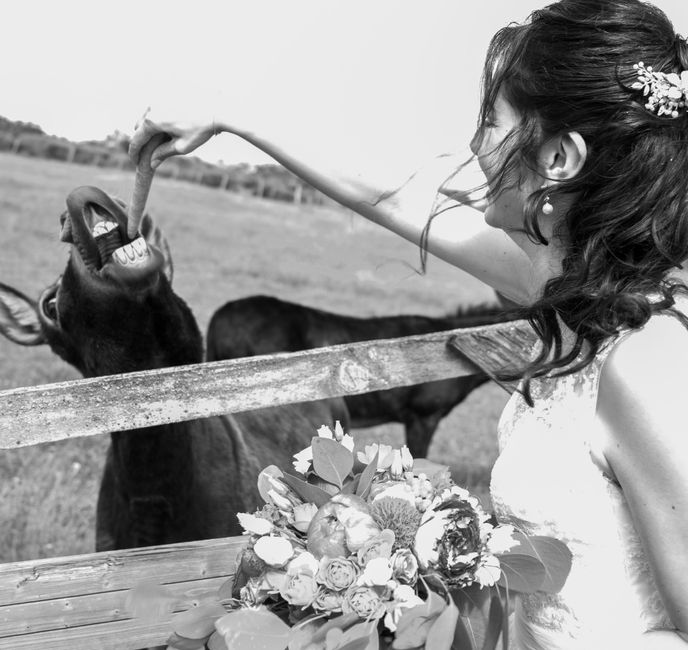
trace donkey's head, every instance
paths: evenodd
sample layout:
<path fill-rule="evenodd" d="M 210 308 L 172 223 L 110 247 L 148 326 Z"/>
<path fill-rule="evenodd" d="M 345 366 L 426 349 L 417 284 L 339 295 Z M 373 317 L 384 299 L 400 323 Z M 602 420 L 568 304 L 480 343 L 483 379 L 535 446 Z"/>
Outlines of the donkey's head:
<path fill-rule="evenodd" d="M 72 246 L 65 272 L 54 284 L 45 289 L 36 304 L 16 290 L 0 285 L 0 331 L 13 341 L 25 345 L 47 342 L 56 353 L 86 376 L 96 376 L 198 362 L 202 361 L 202 340 L 195 320 L 188 307 L 171 289 L 171 261 L 165 240 L 147 215 L 144 219 L 140 235 L 131 241 L 127 236 L 127 217 L 124 205 L 95 187 L 79 187 L 67 197 L 67 210 L 61 217 L 61 240 Z"/>

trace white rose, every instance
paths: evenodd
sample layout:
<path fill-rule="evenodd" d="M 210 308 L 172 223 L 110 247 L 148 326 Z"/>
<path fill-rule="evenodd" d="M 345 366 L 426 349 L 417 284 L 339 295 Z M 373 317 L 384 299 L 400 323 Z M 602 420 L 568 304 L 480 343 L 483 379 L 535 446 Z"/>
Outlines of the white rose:
<path fill-rule="evenodd" d="M 273 524 L 269 521 L 263 518 L 247 513 L 236 513 L 240 524 L 246 533 L 258 535 L 267 535 L 273 528 Z"/>
<path fill-rule="evenodd" d="M 487 546 L 489 551 L 494 554 L 505 553 L 518 544 L 517 540 L 512 537 L 515 531 L 513 525 L 503 524 L 493 528 L 487 541 Z"/>
<path fill-rule="evenodd" d="M 475 572 L 475 579 L 481 586 L 481 587 L 494 585 L 499 579 L 501 575 L 501 568 L 499 559 L 492 555 L 483 555 L 479 565 Z"/>
<path fill-rule="evenodd" d="M 424 514 L 415 538 L 414 545 L 415 554 L 419 562 L 420 567 L 424 570 L 432 563 L 437 562 L 439 556 L 436 547 L 437 542 L 441 539 L 444 533 L 447 515 L 446 511 L 441 511 L 437 512 L 428 510 Z"/>
<path fill-rule="evenodd" d="M 293 574 L 301 572 L 310 572 L 311 575 L 315 576 L 319 568 L 319 562 L 314 555 L 307 551 L 304 551 L 290 561 L 287 567 L 287 574 Z"/>
<path fill-rule="evenodd" d="M 307 532 L 311 521 L 318 510 L 318 507 L 312 503 L 306 503 L 295 506 L 293 510 L 293 520 L 292 525 L 299 531 L 303 533 Z"/>
<path fill-rule="evenodd" d="M 263 536 L 257 540 L 254 546 L 254 553 L 270 566 L 279 567 L 283 567 L 293 555 L 293 548 L 290 542 L 286 538 L 271 536 Z"/>
<path fill-rule="evenodd" d="M 389 559 L 384 557 L 380 557 L 371 560 L 367 563 L 362 574 L 357 581 L 357 585 L 372 586 L 386 586 L 391 579 L 393 571 Z"/>

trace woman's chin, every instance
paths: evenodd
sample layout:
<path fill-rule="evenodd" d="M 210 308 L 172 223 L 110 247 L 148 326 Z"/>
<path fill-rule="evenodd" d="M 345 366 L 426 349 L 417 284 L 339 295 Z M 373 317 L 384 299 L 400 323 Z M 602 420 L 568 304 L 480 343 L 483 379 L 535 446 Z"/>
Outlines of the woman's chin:
<path fill-rule="evenodd" d="M 494 212 L 493 206 L 488 206 L 484 213 L 484 219 L 487 224 L 492 227 L 497 228 L 502 228 L 503 226 L 500 219 L 499 220 L 499 215 Z"/>

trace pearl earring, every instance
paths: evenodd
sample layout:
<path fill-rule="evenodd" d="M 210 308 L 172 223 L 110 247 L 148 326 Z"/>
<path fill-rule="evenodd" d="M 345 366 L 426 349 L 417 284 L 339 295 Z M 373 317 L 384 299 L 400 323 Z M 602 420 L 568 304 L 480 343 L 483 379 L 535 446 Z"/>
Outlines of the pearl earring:
<path fill-rule="evenodd" d="M 552 214 L 553 210 L 554 210 L 553 206 L 550 201 L 550 197 L 549 193 L 545 194 L 545 195 L 543 204 L 541 208 L 543 214 L 548 215 Z M 547 189 L 547 184 L 544 182 L 540 189 Z"/>

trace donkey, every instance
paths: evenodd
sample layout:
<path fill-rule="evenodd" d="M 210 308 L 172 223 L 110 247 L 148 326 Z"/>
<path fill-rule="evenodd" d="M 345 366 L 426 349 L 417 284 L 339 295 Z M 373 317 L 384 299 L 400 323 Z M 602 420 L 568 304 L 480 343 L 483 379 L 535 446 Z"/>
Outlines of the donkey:
<path fill-rule="evenodd" d="M 500 306 L 482 305 L 460 310 L 456 315 L 441 318 L 407 315 L 361 318 L 333 313 L 263 295 L 255 295 L 228 302 L 212 315 L 206 334 L 208 361 L 281 352 L 287 352 L 359 341 L 406 336 L 503 322 L 515 318 Z M 441 420 L 476 388 L 489 380 L 483 372 L 471 375 L 401 387 L 345 397 L 353 427 L 365 427 L 391 422 L 404 423 L 407 443 L 413 457 L 426 457 L 432 437 Z"/>
<path fill-rule="evenodd" d="M 147 214 L 141 227 L 142 235 L 129 242 L 126 216 L 123 206 L 95 187 L 80 187 L 67 196 L 67 210 L 62 216 L 61 240 L 72 245 L 67 265 L 58 281 L 44 290 L 37 303 L 10 287 L 0 286 L 0 330 L 7 338 L 23 345 L 47 343 L 55 353 L 89 377 L 203 362 L 202 336 L 189 306 L 171 289 L 171 260 L 165 242 Z M 318 427 L 333 424 L 338 419 L 347 424 L 346 408 L 342 400 L 324 400 L 125 431 L 113 431 L 98 497 L 96 516 L 96 550 L 102 551 L 229 536 L 242 533 L 234 513 L 253 510 L 261 504 L 256 482 L 260 470 L 271 463 L 290 470 L 293 454 L 308 446 Z"/>

